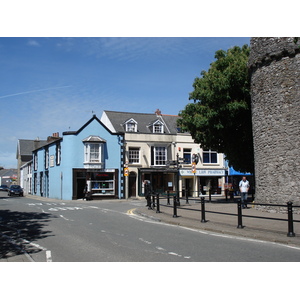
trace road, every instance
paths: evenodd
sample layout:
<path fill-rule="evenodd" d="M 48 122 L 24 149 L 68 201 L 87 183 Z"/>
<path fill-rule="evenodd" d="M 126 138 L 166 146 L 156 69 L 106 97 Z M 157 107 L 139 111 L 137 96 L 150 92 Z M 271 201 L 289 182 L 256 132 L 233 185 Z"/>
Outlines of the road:
<path fill-rule="evenodd" d="M 48 199 L 37 200 L 26 197 L 7 197 L 5 192 L 0 192 L 0 228 L 6 239 L 23 247 L 32 261 L 39 262 L 245 262 L 249 261 L 262 262 L 271 261 L 275 262 L 300 261 L 300 248 L 259 241 L 190 229 L 163 223 L 140 216 L 134 215 L 134 208 L 145 205 L 144 201 L 135 200 L 123 201 L 119 200 L 105 201 L 64 201 Z"/>

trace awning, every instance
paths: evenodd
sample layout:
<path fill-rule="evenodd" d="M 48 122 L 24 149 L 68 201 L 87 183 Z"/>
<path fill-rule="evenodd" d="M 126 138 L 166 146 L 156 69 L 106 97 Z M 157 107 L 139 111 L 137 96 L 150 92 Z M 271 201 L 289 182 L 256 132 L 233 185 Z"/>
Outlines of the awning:
<path fill-rule="evenodd" d="M 231 176 L 250 176 L 254 174 L 249 173 L 245 173 L 239 172 L 233 169 L 233 167 L 231 167 L 230 166 L 228 175 Z"/>

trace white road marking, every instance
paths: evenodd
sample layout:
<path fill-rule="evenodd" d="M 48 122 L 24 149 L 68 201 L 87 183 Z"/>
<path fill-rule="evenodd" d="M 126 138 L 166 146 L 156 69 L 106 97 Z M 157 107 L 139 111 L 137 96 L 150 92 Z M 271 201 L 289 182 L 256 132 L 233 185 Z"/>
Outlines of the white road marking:
<path fill-rule="evenodd" d="M 66 218 L 62 215 L 60 215 L 60 217 L 68 221 L 70 220 Z"/>
<path fill-rule="evenodd" d="M 46 252 L 46 261 L 48 262 L 52 262 L 52 259 L 51 252 L 52 251 L 48 250 Z"/>
<path fill-rule="evenodd" d="M 152 242 L 144 240 L 143 238 L 140 238 L 138 239 L 147 244 L 152 244 Z"/>
<path fill-rule="evenodd" d="M 172 255 L 181 257 L 183 256 L 176 253 L 172 252 L 168 252 L 169 255 Z"/>
<path fill-rule="evenodd" d="M 167 254 L 175 256 L 182 257 L 186 259 L 190 259 L 192 257 L 190 256 L 184 256 L 174 252 L 169 251 L 171 252 L 167 252 Z M 156 246 L 155 248 L 160 251 L 164 252 L 168 251 L 167 250 L 159 246 Z M 151 243 L 152 245 L 152 242 L 142 239 L 144 238 L 139 238 L 139 240 L 145 243 L 150 245 Z"/>
<path fill-rule="evenodd" d="M 28 244 L 44 251 L 45 251 L 47 250 L 48 249 L 41 246 L 40 245 L 29 241 L 25 239 L 20 239 L 23 241 Z"/>
<path fill-rule="evenodd" d="M 165 251 L 167 250 L 161 247 L 157 247 L 155 248 L 161 251 Z"/>

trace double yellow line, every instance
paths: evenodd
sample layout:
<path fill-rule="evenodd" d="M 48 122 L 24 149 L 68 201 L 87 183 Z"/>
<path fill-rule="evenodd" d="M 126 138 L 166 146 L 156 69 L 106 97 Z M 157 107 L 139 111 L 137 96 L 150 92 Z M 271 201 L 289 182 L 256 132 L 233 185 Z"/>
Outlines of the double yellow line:
<path fill-rule="evenodd" d="M 134 215 L 134 210 L 135 212 L 136 208 L 133 208 L 129 210 L 128 209 L 127 214 L 132 215 Z"/>

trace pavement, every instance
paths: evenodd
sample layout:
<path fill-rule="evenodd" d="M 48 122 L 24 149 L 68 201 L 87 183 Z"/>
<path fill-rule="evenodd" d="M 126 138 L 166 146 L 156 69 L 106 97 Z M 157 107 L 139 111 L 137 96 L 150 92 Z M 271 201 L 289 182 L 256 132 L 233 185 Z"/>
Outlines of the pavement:
<path fill-rule="evenodd" d="M 145 203 L 145 205 L 138 205 L 131 210 L 131 213 L 143 216 L 157 222 L 162 222 L 178 226 L 186 227 L 205 232 L 213 232 L 223 235 L 236 236 L 244 238 L 271 242 L 288 245 L 288 246 L 300 248 L 300 213 L 293 212 L 293 231 L 296 236 L 288 236 L 289 229 L 287 220 L 288 216 L 287 212 L 277 212 L 271 209 L 267 210 L 261 210 L 263 207 L 249 203 L 247 209 L 242 209 L 242 222 L 238 223 L 237 208 L 237 202 L 226 201 L 222 198 L 212 199 L 212 202 L 205 201 L 205 214 L 204 218 L 205 222 L 202 222 L 201 202 L 197 199 L 189 199 L 188 202 L 184 199 L 180 199 L 180 206 L 177 206 L 177 214 L 174 216 L 173 199 L 170 199 L 170 204 L 167 203 L 167 199 L 160 199 L 160 206 L 158 212 L 157 206 L 151 209 L 147 208 L 145 199 L 140 200 L 141 204 Z M 0 243 L 1 247 L 0 254 L 0 262 L 31 262 L 32 260 L 28 254 L 5 234 L 5 228 L 0 227 Z M 99 201 L 98 199 L 90 202 Z M 31 198 L 35 197 L 30 195 Z"/>
<path fill-rule="evenodd" d="M 136 208 L 133 213 L 148 217 L 155 221 L 168 223 L 173 225 L 186 227 L 202 231 L 206 231 L 227 235 L 243 237 L 247 239 L 252 239 L 277 243 L 288 245 L 292 247 L 300 247 L 300 213 L 293 212 L 293 232 L 296 236 L 288 236 L 289 231 L 288 222 L 288 216 L 287 212 L 276 212 L 272 207 L 267 212 L 265 207 L 249 203 L 248 202 L 247 209 L 242 209 L 242 226 L 239 226 L 238 218 L 237 214 L 238 210 L 236 202 L 228 202 L 224 199 L 212 199 L 212 202 L 205 201 L 205 222 L 201 222 L 202 218 L 201 203 L 198 198 L 197 200 L 189 199 L 187 204 L 185 200 L 180 199 L 180 206 L 177 207 L 177 217 L 174 217 L 173 200 L 170 200 L 170 205 L 167 205 L 167 200 L 163 199 L 160 202 L 159 212 L 157 212 L 157 206 L 150 210 L 146 206 Z"/>

